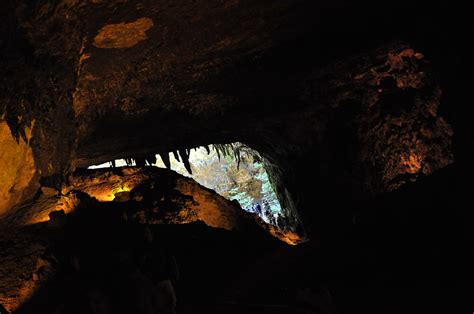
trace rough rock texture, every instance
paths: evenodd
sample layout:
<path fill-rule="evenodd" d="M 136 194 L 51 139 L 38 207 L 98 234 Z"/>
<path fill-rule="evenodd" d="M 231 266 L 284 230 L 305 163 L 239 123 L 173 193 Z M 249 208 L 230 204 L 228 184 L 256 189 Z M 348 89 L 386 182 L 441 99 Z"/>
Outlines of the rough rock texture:
<path fill-rule="evenodd" d="M 258 225 L 272 235 L 289 244 L 295 245 L 304 241 L 304 235 L 289 231 L 285 232 L 273 226 L 267 224 L 257 216 L 244 211 L 237 202 L 228 200 L 213 191 L 202 186 L 192 179 L 182 176 L 171 170 L 153 167 L 138 168 L 134 167 L 122 167 L 124 168 L 80 171 L 72 178 L 69 185 L 63 188 L 64 192 L 71 191 L 80 191 L 102 202 L 113 201 L 122 204 L 128 204 L 131 219 L 142 224 L 184 224 L 199 221 L 204 222 L 207 226 L 229 230 L 242 230 L 247 228 L 251 225 Z"/>
<path fill-rule="evenodd" d="M 76 191 L 72 191 L 63 195 L 59 195 L 55 189 L 41 187 L 41 190 L 36 197 L 31 200 L 22 203 L 12 208 L 0 223 L 1 228 L 7 228 L 10 226 L 14 226 L 18 227 L 31 225 L 46 222 L 50 220 L 50 212 L 62 211 L 66 214 L 68 214 L 76 209 L 80 201 Z"/>
<path fill-rule="evenodd" d="M 21 228 L 3 228 L 0 232 L 0 247 L 2 248 L 0 252 L 0 303 L 10 312 L 16 309 L 26 300 L 35 294 L 43 282 L 47 281 L 51 275 L 51 261 L 48 256 L 47 251 L 47 240 L 44 234 L 44 229 L 39 226 L 30 226 Z"/>
<path fill-rule="evenodd" d="M 106 48 L 110 49 L 115 48 L 129 48 L 135 46 L 139 42 L 147 39 L 146 35 L 146 31 L 153 27 L 153 21 L 149 18 L 141 18 L 133 22 L 129 23 L 110 24 L 103 27 L 94 39 L 93 45 L 98 48 Z M 82 57 L 82 61 L 91 56 L 84 53 Z"/>
<path fill-rule="evenodd" d="M 327 125 L 322 131 L 327 134 L 322 138 L 328 150 L 328 160 L 322 161 L 328 165 L 332 174 L 339 173 L 346 176 L 348 180 L 352 178 L 361 178 L 364 187 L 374 193 L 378 193 L 392 190 L 420 175 L 426 175 L 453 162 L 452 138 L 453 132 L 451 127 L 438 112 L 442 94 L 430 71 L 429 63 L 422 54 L 402 44 L 398 47 L 395 43 L 387 49 L 380 49 L 370 56 L 362 56 L 338 64 L 310 78 L 304 99 L 314 104 L 319 112 L 332 111 L 323 116 L 321 125 Z"/>
<path fill-rule="evenodd" d="M 272 235 L 289 244 L 296 244 L 304 241 L 303 235 L 292 232 L 285 232 L 273 226 L 267 224 L 257 216 L 244 211 L 237 202 L 230 201 L 219 195 L 215 191 L 205 188 L 192 179 L 181 175 L 171 170 L 153 167 L 124 167 L 113 169 L 85 170 L 81 169 L 69 178 L 69 183 L 62 186 L 60 193 L 52 188 L 42 187 L 38 196 L 31 200 L 14 207 L 5 215 L 0 224 L 2 228 L 27 226 L 50 221 L 50 213 L 62 211 L 66 214 L 74 212 L 81 203 L 81 193 L 89 197 L 105 203 L 111 202 L 122 208 L 126 207 L 131 220 L 143 224 L 185 224 L 202 220 L 209 227 L 231 230 L 242 230 L 254 225 L 258 225 Z"/>
<path fill-rule="evenodd" d="M 10 131 L 10 129 L 6 123 L 0 121 L 0 163 L 2 167 L 0 174 L 0 217 L 4 216 L 5 212 L 15 205 L 33 196 L 38 188 L 35 162 L 32 150 L 28 143 L 31 136 L 31 129 L 26 128 L 25 137 L 15 140 Z"/>
<path fill-rule="evenodd" d="M 211 190 L 205 188 L 192 179 L 184 177 L 170 170 L 152 167 L 144 168 L 120 168 L 113 170 L 106 169 L 90 171 L 86 174 L 75 176 L 67 188 L 81 191 L 101 201 L 127 202 L 127 199 L 136 202 L 134 219 L 141 223 L 154 224 L 177 224 L 188 223 L 200 220 L 212 227 L 223 228 L 228 230 L 237 229 L 242 222 L 244 212 L 239 205 L 231 202 Z"/>

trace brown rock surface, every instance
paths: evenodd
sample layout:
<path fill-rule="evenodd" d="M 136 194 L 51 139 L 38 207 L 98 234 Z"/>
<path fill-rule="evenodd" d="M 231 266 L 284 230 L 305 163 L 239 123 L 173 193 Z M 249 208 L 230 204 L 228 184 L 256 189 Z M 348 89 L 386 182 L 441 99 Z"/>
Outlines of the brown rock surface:
<path fill-rule="evenodd" d="M 0 217 L 4 216 L 7 211 L 15 205 L 33 196 L 39 186 L 36 181 L 38 177 L 36 171 L 35 162 L 32 150 L 28 143 L 31 137 L 31 128 L 27 128 L 25 138 L 15 139 L 11 133 L 8 125 L 4 122 L 0 122 L 0 162 L 1 166 L 0 177 Z"/>
<path fill-rule="evenodd" d="M 22 228 L 2 228 L 0 231 L 0 291 L 0 302 L 7 310 L 11 312 L 16 309 L 25 301 L 36 293 L 43 283 L 49 279 L 52 274 L 51 262 L 48 258 L 46 240 L 44 236 L 44 226 L 40 226 L 36 225 Z"/>
<path fill-rule="evenodd" d="M 213 191 L 205 188 L 192 179 L 184 177 L 170 170 L 153 167 L 140 168 L 126 167 L 112 170 L 103 169 L 90 171 L 86 174 L 75 176 L 71 181 L 71 185 L 67 188 L 83 192 L 100 201 L 112 201 L 123 192 L 128 192 L 132 201 L 137 202 L 136 207 L 145 207 L 142 211 L 137 209 L 133 216 L 142 223 L 160 223 L 177 224 L 188 223 L 200 220 L 212 227 L 230 230 L 239 228 L 244 211 L 237 205 L 227 200 Z"/>

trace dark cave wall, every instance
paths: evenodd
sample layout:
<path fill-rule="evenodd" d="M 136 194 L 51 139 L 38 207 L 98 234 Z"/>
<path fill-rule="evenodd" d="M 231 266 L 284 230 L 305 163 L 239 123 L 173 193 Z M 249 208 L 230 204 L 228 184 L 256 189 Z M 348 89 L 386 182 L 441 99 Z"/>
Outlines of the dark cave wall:
<path fill-rule="evenodd" d="M 1 195 L 0 214 L 12 206 L 33 197 L 37 191 L 40 177 L 68 172 L 73 158 L 76 136 L 71 105 L 71 91 L 75 82 L 74 68 L 79 58 L 71 49 L 76 39 L 71 33 L 70 24 L 64 23 L 60 29 L 68 39 L 67 44 L 61 44 L 57 42 L 58 35 L 44 34 L 55 28 L 54 23 L 47 18 L 52 16 L 48 10 L 38 10 L 36 3 L 22 3 L 15 1 L 3 1 L 0 6 L 0 12 L 2 19 L 0 26 L 0 66 L 2 73 L 0 80 L 0 122 L 8 126 L 9 132 L 2 132 L 2 142 L 17 142 L 3 147 L 2 157 L 11 161 L 2 162 L 2 167 L 8 170 L 8 180 L 2 180 L 2 190 L 9 190 Z M 26 145 L 32 151 L 16 155 L 13 159 L 5 152 L 15 146 Z M 26 188 L 24 181 L 30 180 Z"/>
<path fill-rule="evenodd" d="M 330 111 L 325 115 L 327 120 L 323 143 L 322 160 L 332 175 L 363 180 L 363 187 L 374 194 L 392 190 L 420 175 L 426 175 L 453 162 L 452 145 L 452 128 L 438 113 L 442 91 L 435 81 L 428 62 L 420 52 L 416 52 L 408 46 L 395 44 L 387 49 L 383 48 L 376 51 L 369 57 L 363 56 L 336 65 L 330 69 L 310 78 L 304 96 L 304 100 L 316 107 L 316 111 Z"/>
<path fill-rule="evenodd" d="M 299 95 L 301 106 L 298 110 L 274 121 L 269 117 L 264 129 L 253 131 L 262 138 L 249 138 L 248 143 L 264 154 L 269 164 L 269 170 L 283 204 L 298 208 L 304 221 L 323 225 L 328 219 L 337 219 L 339 213 L 349 221 L 353 215 L 351 202 L 369 199 L 375 195 L 391 191 L 425 176 L 454 162 L 452 139 L 453 133 L 452 127 L 439 113 L 442 96 L 441 88 L 435 77 L 430 64 L 421 53 L 415 51 L 406 44 L 394 43 L 360 56 L 349 58 L 324 69 L 313 72 L 303 81 Z"/>

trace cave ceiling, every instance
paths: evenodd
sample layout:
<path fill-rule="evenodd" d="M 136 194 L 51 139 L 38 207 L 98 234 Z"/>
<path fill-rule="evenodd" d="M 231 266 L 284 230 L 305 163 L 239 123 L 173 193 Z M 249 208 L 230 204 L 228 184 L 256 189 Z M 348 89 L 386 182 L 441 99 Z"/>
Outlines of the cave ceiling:
<path fill-rule="evenodd" d="M 126 157 L 136 157 L 211 144 L 242 141 L 258 149 L 273 163 L 275 176 L 291 177 L 287 170 L 294 162 L 312 160 L 308 156 L 317 151 L 316 168 L 323 168 L 374 192 L 392 190 L 420 174 L 426 175 L 453 162 L 453 128 L 448 119 L 440 114 L 444 92 L 437 77 L 439 70 L 431 61 L 438 58 L 432 39 L 445 24 L 436 20 L 443 8 L 433 7 L 434 13 L 429 16 L 425 7 L 400 3 L 388 9 L 340 1 L 182 1 L 75 1 L 66 0 L 53 2 L 5 1 L 1 5 L 4 22 L 0 30 L 3 75 L 1 79 L 2 125 L 10 127 L 11 135 L 7 140 L 31 146 L 33 158 L 18 161 L 11 167 L 34 169 L 25 173 L 18 171 L 11 175 L 22 184 L 23 194 L 13 196 L 15 183 L 2 187 L 4 209 L 31 195 L 40 178 L 71 173 L 74 169 Z"/>

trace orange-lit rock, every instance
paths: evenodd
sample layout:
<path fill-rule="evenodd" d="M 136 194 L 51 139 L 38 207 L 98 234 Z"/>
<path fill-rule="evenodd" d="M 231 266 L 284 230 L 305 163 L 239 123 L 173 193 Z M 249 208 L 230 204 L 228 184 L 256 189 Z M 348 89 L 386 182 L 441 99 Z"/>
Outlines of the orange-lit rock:
<path fill-rule="evenodd" d="M 39 187 L 35 181 L 36 171 L 35 162 L 32 149 L 29 145 L 28 141 L 30 140 L 33 126 L 25 129 L 26 139 L 21 138 L 17 139 L 13 137 L 9 127 L 5 122 L 0 122 L 0 163 L 1 167 L 0 174 L 0 217 L 4 215 L 9 208 L 33 196 L 36 191 Z"/>
<path fill-rule="evenodd" d="M 66 215 L 75 210 L 80 201 L 79 200 L 74 192 L 59 196 L 55 191 L 54 193 L 44 194 L 40 195 L 37 199 L 27 201 L 18 205 L 13 207 L 5 216 L 2 222 L 3 225 L 22 226 L 48 222 L 50 219 L 50 212 L 63 210 Z"/>
<path fill-rule="evenodd" d="M 103 27 L 95 37 L 93 45 L 99 48 L 129 48 L 146 39 L 146 31 L 153 27 L 153 21 L 149 18 L 141 18 L 133 22 L 127 23 L 110 24 Z"/>
<path fill-rule="evenodd" d="M 269 224 L 267 224 L 262 220 L 257 217 L 254 218 L 258 221 L 258 222 L 262 228 L 266 230 L 275 237 L 286 243 L 290 245 L 297 245 L 305 242 L 309 240 L 304 236 L 290 230 L 284 231 L 273 225 Z"/>
<path fill-rule="evenodd" d="M 111 170 L 104 169 L 87 171 L 86 175 L 78 175 L 73 178 L 68 188 L 84 192 L 100 201 L 113 201 L 116 196 L 130 198 L 137 202 L 137 208 L 143 207 L 143 210 L 138 210 L 133 216 L 142 223 L 189 223 L 197 220 L 201 220 L 211 227 L 222 228 L 229 230 L 238 229 L 242 222 L 243 212 L 239 205 L 224 198 L 215 192 L 200 185 L 192 179 L 187 178 L 167 169 L 152 167 L 140 168 L 128 167 Z M 125 196 L 123 192 L 130 194 Z"/>
<path fill-rule="evenodd" d="M 196 181 L 183 178 L 177 179 L 176 189 L 184 195 L 192 197 L 192 201 L 186 203 L 186 209 L 192 212 L 196 213 L 196 219 L 202 220 L 208 225 L 212 227 L 223 228 L 229 230 L 238 229 L 241 222 L 243 210 L 237 204 L 226 199 L 215 192 L 204 187 L 198 184 Z"/>
<path fill-rule="evenodd" d="M 422 157 L 413 153 L 410 153 L 408 157 L 402 156 L 401 160 L 401 164 L 405 167 L 406 167 L 406 171 L 407 173 L 411 173 L 413 174 L 418 172 L 421 170 L 422 166 L 421 161 L 422 163 Z"/>
<path fill-rule="evenodd" d="M 72 190 L 84 192 L 102 202 L 129 202 L 131 210 L 129 215 L 137 222 L 148 224 L 182 224 L 194 222 L 200 220 L 210 227 L 221 228 L 229 230 L 238 230 L 244 228 L 249 224 L 259 225 L 274 236 L 289 244 L 296 244 L 303 241 L 300 236 L 295 233 L 286 233 L 273 226 L 267 225 L 259 218 L 242 210 L 238 203 L 230 201 L 221 196 L 214 191 L 202 186 L 192 179 L 185 177 L 167 169 L 152 167 L 141 168 L 137 167 L 125 167 L 114 169 L 103 169 L 83 171 L 79 173 L 71 179 L 71 185 L 64 187 L 63 192 Z"/>

